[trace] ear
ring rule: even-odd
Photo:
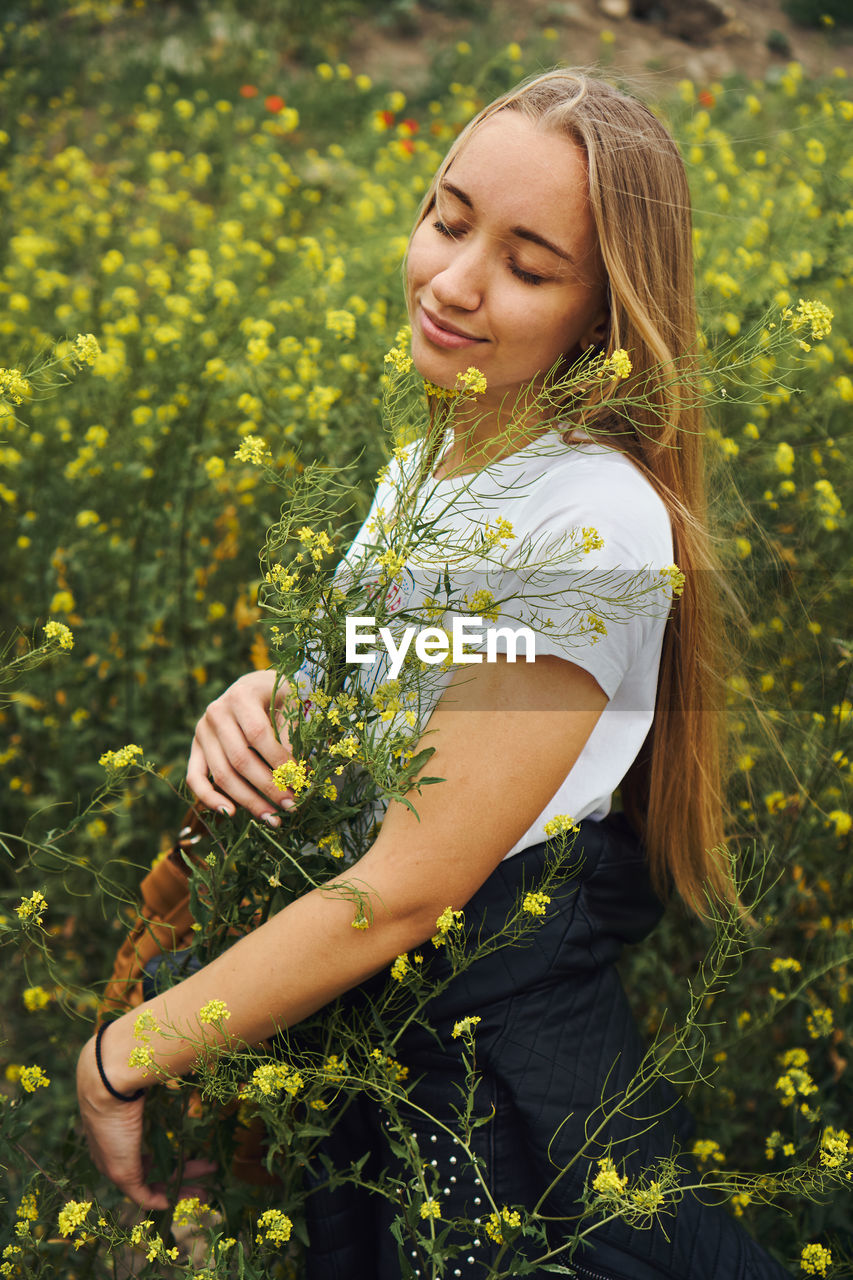
[[[583,353],[593,347],[602,347],[607,335],[609,324],[609,314],[605,312],[598,317],[582,337],[579,344],[580,349]]]

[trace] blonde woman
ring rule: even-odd
[[[706,882],[727,893],[726,873],[712,852],[722,837],[720,766],[713,689],[716,667],[699,416],[690,392],[696,336],[689,199],[682,163],[667,131],[643,105],[590,75],[558,70],[525,83],[483,110],[452,146],[425,198],[407,252],[407,292],[415,367],[436,388],[452,388],[468,366],[482,370],[488,387],[469,414],[457,408],[452,433],[431,459],[430,486],[446,494],[463,481],[482,521],[497,518],[508,485],[522,495],[511,512],[515,533],[536,538],[594,526],[604,540],[595,562],[605,570],[635,572],[676,562],[685,576],[684,594],[669,615],[641,613],[591,645],[575,647],[541,634],[535,664],[497,660],[454,675],[430,717],[431,772],[446,780],[421,794],[417,817],[395,804],[355,872],[376,903],[370,930],[352,930],[352,904],[320,892],[307,893],[202,970],[146,1004],[159,1022],[186,1029],[186,1039],[150,1040],[155,1059],[175,1075],[194,1058],[198,1008],[212,998],[227,1002],[230,1035],[255,1045],[363,984],[432,937],[442,910],[464,908],[469,923],[492,918],[542,871],[547,824],[562,813],[580,820],[580,878],[553,901],[532,947],[482,961],[452,984],[430,1012],[442,1042],[412,1034],[399,1046],[424,1111],[448,1119],[461,1077],[453,1021],[477,1013],[478,1105],[494,1118],[475,1132],[490,1187],[498,1203],[542,1208],[554,1248],[577,1209],[593,1157],[612,1139],[619,1168],[630,1175],[684,1141],[687,1121],[663,1088],[595,1137],[599,1146],[564,1176],[556,1176],[595,1129],[603,1095],[614,1095],[629,1082],[643,1053],[614,966],[622,945],[648,933],[673,889],[698,908]],[[647,1231],[608,1221],[571,1264],[576,1275],[624,1280],[769,1280],[786,1274],[723,1213],[688,1194]],[[195,731],[187,778],[202,805],[232,813],[238,805],[275,826],[285,821],[293,799],[275,788],[271,771],[290,757],[269,723],[273,672],[244,675],[210,706]],[[140,1153],[144,1076],[128,1064],[137,1009],[84,1048],[78,1068],[81,1106],[93,1154],[101,1170],[143,1206],[165,1207],[164,1194],[146,1184]],[[421,1258],[400,1251],[390,1231],[394,1208],[350,1186],[328,1191],[319,1179],[311,1198],[309,1275],[317,1280],[384,1280],[426,1273]],[[523,427],[510,429],[547,371],[591,348],[628,351],[633,368],[625,386],[644,389],[628,414],[593,391],[568,416],[522,413]],[[460,1163],[450,1140],[413,1121],[421,1146],[440,1172],[442,1221],[484,1214],[476,1172]],[[353,1103],[329,1142],[327,1154],[342,1168],[369,1151],[378,1170],[393,1164],[378,1105]],[[466,1243],[447,1274],[486,1276],[497,1246],[484,1232]],[[403,473],[392,468],[375,503],[391,502]],[[610,814],[618,791],[624,815]]]

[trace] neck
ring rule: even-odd
[[[450,404],[443,422],[452,428],[453,440],[436,469],[435,476],[439,479],[449,475],[475,471],[512,454],[525,447],[546,431],[551,422],[541,413],[518,403],[506,407],[504,403],[493,409],[485,408],[480,400],[461,397]]]

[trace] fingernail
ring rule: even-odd
[[[296,808],[294,799],[291,797],[285,797],[281,803],[281,807],[288,811],[291,811]]]
[[[269,812],[262,815],[262,820],[272,827],[277,828],[281,825],[281,820],[279,816],[271,812]]]
[[[228,808],[227,806],[223,805],[218,809],[218,813],[221,815],[229,818],[233,816],[233,811]]]

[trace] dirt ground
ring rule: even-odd
[[[585,65],[596,64],[605,49],[608,65],[616,75],[629,76],[653,96],[656,83],[664,91],[685,76],[702,85],[735,73],[761,79],[796,58],[810,74],[824,74],[839,66],[853,76],[853,31],[849,29],[808,29],[795,25],[782,10],[778,0],[634,0],[496,0],[480,23],[495,33],[495,42],[517,40],[523,45],[529,33],[549,26],[557,31],[553,61]],[[404,33],[392,25],[375,23],[355,25],[347,53],[353,67],[403,86],[424,76],[431,52],[440,45],[470,36],[473,24],[470,17],[456,18],[416,5]],[[612,32],[613,42],[603,46],[601,31]],[[628,17],[615,16],[620,9],[631,9]]]

